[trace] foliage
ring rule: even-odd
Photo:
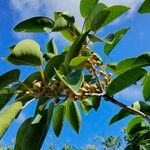
[[[150,52],[145,53],[133,58],[129,58],[118,63],[114,63],[106,64],[100,56],[90,47],[90,43],[99,42],[104,45],[104,53],[108,56],[130,28],[126,27],[114,33],[109,34],[104,37],[97,37],[96,33],[117,18],[128,11],[128,7],[118,5],[109,7],[95,0],[96,1],[90,0],[89,1],[81,0],[80,7],[80,13],[84,20],[84,23],[82,29],[77,27],[74,16],[68,12],[54,12],[54,18],[52,19],[41,16],[30,18],[16,25],[13,31],[20,32],[45,32],[49,34],[53,32],[60,32],[66,39],[70,41],[70,45],[60,53],[58,53],[56,44],[52,38],[46,45],[46,52],[44,55],[39,44],[31,39],[25,39],[10,47],[10,55],[4,59],[15,65],[21,65],[39,68],[39,70],[31,75],[23,82],[19,81],[20,70],[16,69],[6,73],[0,76],[0,109],[2,109],[0,116],[0,138],[2,138],[14,119],[16,119],[22,110],[33,100],[38,101],[34,116],[26,120],[21,126],[17,134],[15,146],[15,150],[39,150],[43,143],[46,135],[50,126],[51,120],[53,129],[56,136],[59,136],[63,128],[64,120],[67,119],[72,128],[79,134],[81,121],[80,109],[86,114],[93,108],[96,112],[100,105],[101,98],[121,107],[123,109],[110,121],[113,123],[131,114],[140,116],[150,122],[149,111],[149,105],[147,102],[140,102],[137,104],[132,106],[128,106],[118,101],[114,97],[115,94],[132,85],[135,85],[138,81],[143,80],[142,86],[144,101],[150,101],[150,91],[149,80],[150,73],[146,66],[150,66]],[[127,127],[127,136],[130,140],[128,149],[134,147],[135,143],[137,143],[137,147],[145,145],[149,142],[149,126],[139,117],[132,120]],[[150,12],[149,0],[145,0],[139,11],[141,13]],[[12,104],[7,107],[7,109],[3,109],[14,95],[16,97]],[[133,124],[138,127],[135,131]],[[114,141],[110,137],[107,141]],[[130,133],[133,129],[134,135]],[[112,78],[112,73],[114,74],[114,78]]]

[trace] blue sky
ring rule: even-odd
[[[0,57],[6,57],[9,53],[8,47],[16,43],[22,39],[26,39],[30,38],[35,40],[40,43],[40,44],[44,52],[44,46],[48,39],[54,36],[59,49],[61,51],[63,46],[64,47],[70,43],[64,41],[64,40],[60,35],[55,33],[51,35],[44,34],[40,34],[36,35],[34,34],[16,33],[13,32],[13,28],[18,22],[22,20],[33,16],[44,15],[51,17],[53,16],[52,12],[55,10],[59,11],[63,11],[67,10],[72,11],[75,15],[78,23],[81,27],[82,20],[79,16],[78,8],[79,4],[79,0],[14,0],[10,0],[4,1],[0,0]],[[150,28],[149,29],[150,19],[149,14],[141,15],[135,12],[142,0],[124,0],[124,2],[121,0],[103,0],[108,5],[118,4],[127,5],[132,7],[131,11],[102,30],[98,35],[105,35],[116,31],[121,28],[130,26],[132,28],[130,30],[119,44],[110,55],[109,60],[116,62],[122,59],[129,57],[137,56],[145,52],[149,52],[150,50],[149,38]],[[111,126],[108,125],[109,121],[113,114],[119,110],[119,108],[109,103],[102,101],[101,107],[98,112],[91,111],[88,116],[82,115],[82,123],[80,133],[79,135],[75,134],[68,124],[66,122],[60,138],[56,138],[51,128],[48,134],[45,142],[42,149],[45,150],[47,149],[51,142],[58,145],[61,148],[64,143],[69,143],[77,147],[83,147],[87,143],[91,143],[92,139],[96,136],[118,135],[122,135],[121,129],[126,125],[128,119],[119,122]],[[14,121],[12,125],[9,129],[5,136],[1,141],[9,145],[13,144],[13,139],[15,136],[20,124],[27,118],[33,114],[32,111],[35,106],[35,102],[34,102],[24,110],[16,121]],[[133,87],[127,89],[116,95],[116,99],[117,98],[127,104],[130,104],[134,101],[139,100],[143,100],[139,85],[138,87],[133,86]],[[0,59],[0,74],[3,74],[5,72],[18,67],[7,63]],[[22,71],[21,80],[23,80],[32,72],[36,71],[36,68],[28,67],[19,67]],[[96,44],[95,49],[105,60],[106,58],[100,44]]]

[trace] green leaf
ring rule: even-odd
[[[69,65],[71,69],[83,69],[89,57],[85,56],[80,56],[73,58],[70,63]]]
[[[64,61],[65,57],[63,54],[61,55],[59,55],[55,56],[49,60],[45,68],[44,72],[45,76],[48,80],[52,78],[55,74],[55,69],[59,69],[59,68]]]
[[[66,105],[66,116],[71,126],[76,132],[77,133],[79,133],[80,128],[81,118],[80,112],[78,107],[77,102],[71,101],[73,100],[68,100],[67,104]]]
[[[103,25],[104,26],[105,26],[113,21],[117,18],[119,17],[130,9],[131,8],[129,8],[125,6],[115,5],[116,6],[112,6],[105,9],[106,10],[110,11],[110,13],[106,20],[105,21]]]
[[[45,27],[50,28],[52,28],[54,24],[54,21],[51,19],[46,17],[38,16],[39,17],[34,17],[26,20],[20,23],[15,26],[14,31],[19,32],[45,32],[44,29]]]
[[[118,63],[109,63],[105,66],[113,72],[117,71],[116,70],[116,66],[117,68]]]
[[[103,10],[98,13],[97,14],[94,18],[91,24],[91,30],[95,32],[96,31],[102,27],[105,21],[109,15],[110,11],[106,10]]]
[[[88,30],[87,32],[86,32],[77,38],[75,42],[74,42],[70,48],[70,49],[67,53],[65,58],[64,63],[66,70],[66,71],[68,74],[70,69],[69,66],[70,62],[74,57],[78,56],[79,53],[82,47],[83,42],[84,43],[89,32]]]
[[[2,75],[0,75],[0,90],[12,83],[18,81],[19,79],[20,74],[20,70],[19,69],[15,69],[13,70],[12,70]]]
[[[146,101],[150,100],[150,74],[147,74],[144,80],[142,86],[143,84],[143,94],[144,98]]]
[[[47,53],[52,53],[56,55],[58,54],[57,46],[56,45],[53,38],[47,43],[46,51],[47,49]]]
[[[5,59],[9,62],[16,65],[23,65],[38,66],[42,65],[43,57],[43,55],[40,49],[40,48],[39,44],[32,40],[28,40],[30,39],[26,40],[23,40],[19,42],[11,52],[13,52]]]
[[[137,57],[133,63],[132,62],[131,68],[137,67],[141,67],[150,66],[150,52],[146,52],[148,53],[145,53]]]
[[[112,81],[107,89],[107,94],[109,95],[113,95],[121,91],[130,86],[134,84],[137,84],[135,83],[146,75],[147,71],[141,68],[134,68],[130,70],[125,72],[122,74],[118,76]]]
[[[13,46],[9,47],[9,50],[12,51],[16,45],[11,45]]]
[[[91,100],[89,99],[85,99],[81,101],[80,102],[81,108],[85,115],[87,115],[90,110],[92,109],[93,105]]]
[[[22,144],[22,150],[37,150],[41,149],[41,147],[43,143],[47,133],[50,125],[51,119],[53,112],[54,107],[54,103],[51,103],[48,111],[46,110],[41,111],[40,113],[36,115],[36,116],[33,120],[32,122],[27,129],[24,136]]]
[[[53,32],[56,32],[61,31],[67,28],[68,28],[68,22],[62,17],[58,18],[55,22],[54,27],[52,29]]]
[[[0,93],[0,110],[1,112],[1,108],[2,110],[3,108],[12,97],[14,94],[11,90],[10,88],[5,88],[1,90]]]
[[[58,77],[70,90],[76,94],[77,94],[82,85],[84,81],[84,77],[82,71],[80,70],[75,71],[70,74],[67,76],[62,75],[56,70],[55,70]]]
[[[43,58],[47,61],[48,61],[55,56],[57,56],[55,54],[51,53],[47,53],[43,55]]]
[[[112,44],[115,38],[115,35],[114,34],[110,34],[105,37],[101,38],[96,37],[95,35],[89,34],[88,36],[90,40],[90,41],[95,43],[96,42],[102,42],[110,44]]]
[[[22,102],[18,101],[19,102],[15,102],[12,104],[5,110],[0,114],[0,139],[1,139],[7,130],[14,119],[22,108],[23,107]]]
[[[92,98],[91,96],[92,104],[92,105],[95,111],[98,111],[99,107],[100,107],[101,99],[99,96],[93,96]]]
[[[77,37],[80,36],[80,30],[78,26],[74,23],[75,24],[73,24],[66,29],[62,31],[61,32],[62,35],[68,40],[72,42],[74,42]]]
[[[73,14],[67,11],[64,12],[60,15],[66,20],[72,24],[75,23],[75,19],[73,15],[71,15]]]
[[[137,11],[140,13],[150,13],[150,1],[149,0],[145,0],[142,4],[139,10]]]
[[[128,134],[129,136],[132,132],[133,128],[135,128],[142,125],[140,124],[143,122],[143,118],[139,117],[135,117],[137,118],[132,119],[129,123],[126,129],[127,136]],[[138,130],[137,129],[137,131],[138,131]]]
[[[85,31],[87,31],[91,29],[91,24],[94,18],[97,14],[99,12],[107,7],[107,6],[101,3],[98,3],[94,5],[93,10],[92,8],[88,16],[85,21],[84,30]]]
[[[130,115],[130,114],[127,110],[123,109],[121,110],[116,114],[112,117],[109,123],[109,125],[110,125],[119,121]]]
[[[14,150],[22,150],[22,141],[24,137],[24,135],[26,131],[32,120],[32,118],[29,118],[23,122],[18,131],[16,136],[16,140]]]
[[[122,29],[116,32],[115,35],[115,39],[112,44],[105,44],[104,49],[105,54],[108,55],[109,55],[109,54],[113,49],[119,42],[123,37],[129,29],[130,28],[125,28],[123,29]]]
[[[62,130],[65,117],[66,106],[62,104],[61,104],[57,106],[55,111],[54,114],[52,122],[54,132],[57,137],[59,137],[60,134]]]
[[[26,78],[23,83],[27,85],[29,88],[33,88],[33,84],[36,80],[36,82],[41,81],[42,81],[41,73],[39,72],[35,72],[33,73]]]
[[[83,18],[87,18],[87,16],[88,16],[90,12],[98,1],[99,0],[81,0],[80,3],[80,13]]]
[[[147,104],[147,103],[140,101],[136,101],[138,102],[134,102],[131,107],[136,110],[140,111],[148,115],[150,115],[150,105]],[[121,109],[116,115],[114,115],[110,121],[110,125],[125,118],[126,117],[127,117],[132,114],[130,113],[125,109]],[[137,114],[133,114],[131,115],[135,115]]]
[[[120,61],[116,67],[115,73],[120,74],[126,71],[131,69],[131,65],[132,65],[136,58],[130,58],[123,60],[121,62]]]

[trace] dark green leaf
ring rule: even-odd
[[[101,28],[108,16],[110,12],[111,11],[105,10],[103,10],[98,13],[97,14],[94,18],[91,24],[91,30],[95,32],[96,31]]]
[[[150,74],[147,74],[143,82],[143,93],[144,99],[148,101],[149,99],[150,101]]]
[[[100,107],[101,99],[99,96],[94,96],[90,99],[92,100],[92,105],[95,111],[98,111],[99,107]]]
[[[13,70],[12,70],[2,75],[0,75],[0,90],[12,83],[18,81],[19,79],[20,74],[20,70],[16,69],[15,69]]]
[[[52,126],[53,124],[53,129],[56,136],[59,137],[60,134],[62,130],[65,116],[66,106],[62,104],[61,104],[57,106],[55,111],[54,114],[52,122],[53,123]]]
[[[54,103],[51,103],[50,107],[48,111],[46,110],[41,111],[40,113],[36,115],[36,116],[33,120],[32,122],[27,129],[24,136],[22,144],[22,150],[39,150],[41,147],[44,141],[46,135],[48,131],[50,124],[53,111],[54,105]]]
[[[19,32],[45,32],[44,29],[46,27],[48,28],[52,28],[54,24],[54,21],[51,19],[46,17],[42,17],[40,16],[38,17],[34,17],[26,20],[22,22],[15,26],[14,31]]]
[[[75,24],[75,18],[74,17],[70,12],[66,11],[61,14],[64,19],[73,24],[74,22]]]
[[[77,102],[71,101],[73,100],[68,100],[67,104],[66,105],[66,116],[71,126],[76,132],[77,133],[79,133],[80,126],[81,118],[80,112],[78,107]]]
[[[0,93],[0,110],[1,112],[1,108],[2,110],[3,108],[12,97],[14,94],[11,90],[10,88],[5,88],[1,90]]]
[[[137,11],[140,13],[150,13],[150,0],[145,0],[142,4],[139,10]]]
[[[106,5],[105,5],[101,3],[98,3],[94,5],[93,10],[92,8],[88,16],[85,21],[84,30],[85,31],[87,31],[91,29],[91,24],[94,18],[97,14],[97,13],[106,8]]]
[[[133,63],[132,62],[131,68],[138,67],[142,67],[149,66],[150,64],[150,52],[146,52],[148,53],[145,53],[137,57]]]
[[[81,0],[80,3],[80,13],[83,18],[87,18],[87,17],[92,9],[93,9],[94,5],[99,1],[97,0]]]
[[[117,67],[118,63],[110,63],[105,66],[108,68],[113,72],[115,72]]]
[[[14,150],[22,150],[22,141],[26,131],[32,120],[32,118],[28,118],[28,119],[24,121],[22,125],[20,127],[17,133],[15,145]]]
[[[123,37],[129,29],[130,28],[125,28],[120,30],[115,33],[115,39],[112,44],[105,44],[104,51],[106,55],[110,55],[109,54],[113,49],[119,42]]]
[[[18,101],[19,102],[15,102],[12,104],[5,110],[0,114],[0,139],[1,139],[9,127],[10,125],[17,115],[22,108],[23,107],[22,102]]]
[[[48,80],[52,78],[55,74],[55,69],[59,69],[59,68],[63,62],[65,58],[66,57],[62,54],[63,55],[59,55],[55,56],[49,60],[45,68],[44,72],[45,76]]]
[[[40,48],[39,44],[32,40],[23,40],[19,42],[11,52],[11,54],[5,59],[8,61],[13,64],[18,65],[23,65],[38,66],[42,65],[43,57],[43,55],[40,49]]]
[[[47,61],[48,61],[55,56],[57,56],[55,54],[51,53],[47,53],[43,55],[43,58]]]
[[[82,85],[84,81],[84,77],[82,71],[80,70],[75,71],[68,75],[69,76],[65,76],[61,75],[56,69],[56,73],[59,79],[69,88],[70,88],[70,90],[76,94],[77,94]]]
[[[52,53],[56,55],[58,54],[57,46],[56,45],[53,38],[47,43],[46,51],[47,49],[47,53]]]
[[[67,53],[64,61],[65,69],[66,67],[66,72],[68,72],[68,74],[70,69],[69,66],[70,62],[74,57],[78,56],[79,53],[82,47],[83,42],[84,43],[87,36],[89,32],[88,30],[87,32],[83,34],[79,37],[77,39],[72,45],[70,48],[70,49]]]
[[[73,58],[70,63],[70,65],[69,63],[70,68],[75,69],[83,69],[89,57],[85,56],[80,56]]]
[[[112,81],[107,89],[107,94],[109,95],[113,95],[121,91],[130,86],[134,84],[136,84],[136,82],[145,76],[147,72],[145,72],[147,71],[141,68],[135,68],[130,70],[129,70],[118,76]]]
[[[87,115],[90,110],[91,110],[93,106],[92,105],[92,101],[89,99],[85,99],[81,101],[80,102],[81,108],[85,115]]]

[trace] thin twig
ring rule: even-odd
[[[150,116],[147,115],[142,112],[131,107],[126,105],[121,102],[120,102],[114,98],[106,94],[106,95],[103,96],[106,100],[120,107],[125,109],[131,113],[131,114],[135,114],[141,116],[143,118],[145,118],[150,124]]]

